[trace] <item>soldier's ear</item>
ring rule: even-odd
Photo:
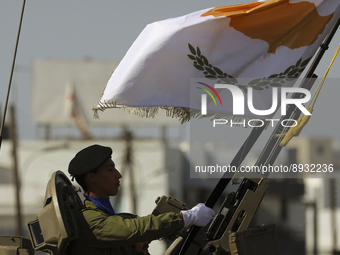
[[[95,180],[95,174],[91,172],[89,174],[88,172],[85,176],[85,179],[89,182],[93,183]]]

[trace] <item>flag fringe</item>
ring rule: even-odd
[[[248,117],[242,116],[237,116],[221,113],[209,113],[206,115],[201,115],[201,111],[196,109],[192,109],[184,107],[168,107],[164,106],[142,107],[135,107],[121,106],[117,106],[116,102],[110,101],[105,101],[104,103],[100,102],[95,106],[91,109],[94,111],[94,118],[99,120],[99,115],[98,111],[103,111],[112,108],[121,109],[125,110],[130,113],[144,118],[154,118],[160,109],[165,111],[167,117],[177,118],[182,124],[189,121],[191,119],[210,119],[211,121],[215,119],[221,119],[226,120],[226,124],[233,120],[233,126],[244,127],[248,127],[244,124],[243,126],[241,122],[245,123],[252,119]],[[259,125],[260,121],[256,121],[251,124],[255,126]]]

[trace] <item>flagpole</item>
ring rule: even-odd
[[[277,135],[282,134],[282,130],[281,126],[277,125],[259,157],[255,165],[259,166],[262,165],[272,165],[275,161],[282,148],[279,143],[283,138],[283,136],[279,136]],[[320,48],[303,81],[300,87],[304,88],[309,89],[313,86],[315,79],[311,80],[313,78],[315,70],[324,54],[329,47],[329,45],[335,34],[340,24],[340,18],[339,18],[328,35],[324,41],[320,46]],[[300,112],[295,105],[289,105],[286,116],[282,116],[279,123],[288,116],[292,116],[289,118],[297,120],[300,116]],[[295,93],[292,97],[294,98],[298,98],[299,94]]]
[[[280,125],[281,120],[277,125],[255,165],[265,165],[262,163],[270,164],[274,163],[278,155],[282,148],[277,141],[283,139],[277,135],[282,133],[283,130]],[[340,18],[339,18],[325,40],[320,46],[320,48],[303,81],[300,87],[305,88],[311,88],[314,82],[310,82],[310,78],[314,78],[314,72],[335,34],[340,24]],[[263,127],[253,129],[246,141],[236,155],[230,165],[233,166],[233,163],[238,163],[240,164],[266,126],[265,124]],[[225,174],[219,181],[205,203],[207,207],[213,208],[219,198],[232,178],[225,178]],[[178,255],[184,255],[200,229],[200,226],[192,226],[188,232],[187,236],[183,241],[180,249]],[[300,114],[297,110],[296,106],[289,105],[289,108],[286,115],[293,116],[292,118],[297,119]],[[300,95],[296,93],[292,96],[296,99]]]
[[[18,30],[17,35],[15,48],[13,58],[11,70],[8,87],[6,99],[4,109],[0,126],[0,150],[1,152],[2,135],[5,119],[8,105],[10,90],[12,82],[13,72],[14,74],[15,63],[17,52],[19,41],[22,23],[24,12],[26,0],[23,0],[22,8],[21,13]]]

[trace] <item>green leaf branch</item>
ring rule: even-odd
[[[222,83],[231,84],[235,85],[247,92],[247,88],[251,87],[256,90],[262,90],[267,89],[271,87],[281,87],[287,82],[291,81],[298,78],[303,71],[307,65],[311,58],[304,60],[303,61],[301,57],[294,65],[289,66],[285,71],[278,74],[273,74],[268,77],[258,78],[252,80],[247,84],[239,84],[238,80],[234,77],[224,72],[219,68],[210,64],[208,59],[201,52],[199,47],[194,48],[191,44],[188,44],[189,49],[191,54],[186,55],[193,61],[193,66],[204,74],[204,77],[209,79],[214,80],[218,83]]]

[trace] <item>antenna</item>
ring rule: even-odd
[[[16,57],[17,51],[18,46],[19,42],[20,35],[22,23],[24,12],[26,1],[27,0],[23,0],[23,2],[20,19],[17,36],[16,41],[16,43],[13,58],[11,70],[8,87],[6,99],[5,103],[4,110],[2,117],[0,128],[0,149],[1,151],[2,135],[3,129],[6,115],[9,98],[10,90],[12,82],[12,79],[14,71]]]

